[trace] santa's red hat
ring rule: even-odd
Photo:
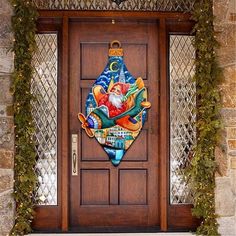
[[[111,91],[117,86],[119,85],[121,89],[121,92],[124,96],[126,94],[130,86],[129,84],[118,82],[117,82],[112,86]]]

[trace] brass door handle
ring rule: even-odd
[[[71,139],[71,164],[72,176],[77,176],[78,174],[78,135],[76,134],[72,134]]]

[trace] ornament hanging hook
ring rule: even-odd
[[[116,48],[115,45],[118,45],[118,48],[121,48],[121,44],[120,41],[117,40],[113,40],[110,44],[110,48]]]
[[[120,41],[116,40],[113,40],[110,44],[109,52],[109,56],[123,56],[123,49],[122,49]]]

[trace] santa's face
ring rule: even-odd
[[[116,92],[112,92],[112,90],[109,94],[109,102],[114,106],[119,109],[122,107],[122,101],[123,95],[121,94],[117,94]]]
[[[122,93],[121,86],[119,85],[114,86],[111,90],[111,92],[117,94],[117,95],[121,95]]]

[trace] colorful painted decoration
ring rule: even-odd
[[[123,50],[119,41],[113,41],[110,46],[108,63],[102,73],[97,79],[93,85],[87,97],[86,104],[86,114],[79,113],[78,116],[83,128],[89,137],[95,137],[97,141],[101,144],[114,166],[118,166],[125,153],[137,137],[141,130],[146,118],[146,109],[151,107],[151,103],[147,99],[147,91],[141,77],[135,78],[131,75],[127,69],[123,59]]]

